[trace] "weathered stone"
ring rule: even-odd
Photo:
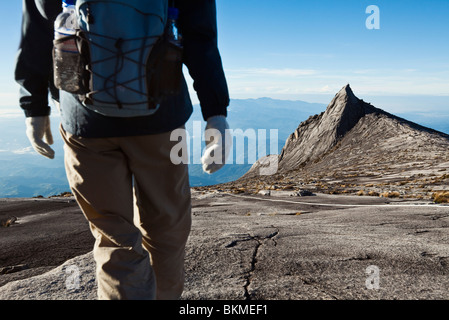
[[[449,214],[449,206],[424,203],[419,204],[398,199],[387,199],[359,196],[338,196],[318,195],[307,198],[307,202],[277,193],[268,198],[254,195],[214,193],[206,197],[201,193],[193,191],[193,225],[186,252],[186,284],[182,299],[233,299],[237,300],[260,299],[319,299],[377,299],[448,299],[449,250],[445,238]],[[92,254],[88,253],[67,261],[62,265],[44,274],[8,283],[0,288],[0,299],[12,299],[87,300],[96,299],[95,267]],[[257,215],[250,212],[271,212],[280,214]],[[374,285],[378,276],[378,288]],[[76,274],[79,282],[73,280]]]

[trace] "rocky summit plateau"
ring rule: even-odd
[[[246,192],[255,193],[267,189],[291,190],[296,191],[306,189],[311,191],[332,194],[351,194],[396,197],[416,199],[431,199],[438,193],[449,191],[449,135],[411,122],[382,110],[356,97],[350,86],[346,85],[337,93],[324,112],[310,117],[299,125],[297,129],[288,137],[280,154],[259,159],[243,177],[231,183],[220,185],[220,188],[236,192]],[[260,170],[267,162],[272,163],[277,162],[278,168],[277,173],[270,175],[261,175]]]
[[[335,97],[324,112],[301,123],[287,140],[280,154],[261,159],[241,178],[233,182],[212,186],[192,188],[192,228],[186,251],[186,282],[182,300],[434,300],[449,299],[449,188],[449,139],[447,135],[392,115],[356,97],[348,84]],[[92,256],[93,239],[89,227],[72,196],[67,195],[59,197],[27,199],[16,198],[0,199],[0,300],[96,300],[95,265]],[[266,166],[266,162],[277,164],[277,171],[270,175],[260,175],[260,169]]]

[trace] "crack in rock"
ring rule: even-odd
[[[11,266],[0,268],[0,275],[9,274],[13,273],[18,272],[29,269],[29,266],[26,264],[20,264],[22,265]]]
[[[253,274],[256,269],[257,260],[257,256],[259,251],[259,248],[263,245],[264,241],[269,240],[273,241],[276,247],[277,243],[274,239],[279,233],[278,229],[275,231],[266,236],[252,236],[248,239],[246,240],[253,240],[257,242],[253,251],[250,267],[249,271],[246,272],[244,277],[245,279],[245,283],[243,287],[244,289],[244,294],[245,300],[251,300],[252,296],[249,292],[248,287],[249,287],[251,283],[251,279]]]
[[[328,292],[317,284],[315,284],[316,282],[314,279],[300,278],[304,285],[308,285],[326,295],[335,300],[339,300],[340,299],[336,296]]]
[[[351,258],[336,260],[340,262],[355,261],[361,261],[370,260],[374,258],[369,254],[365,254],[367,253],[363,254],[360,254],[356,256],[350,257]]]
[[[275,229],[275,231],[269,234],[264,236],[259,235],[243,234],[244,238],[237,239],[232,241],[224,247],[227,248],[232,248],[236,246],[241,242],[254,241],[256,242],[252,255],[250,266],[250,269],[244,274],[245,283],[243,287],[244,289],[244,294],[245,300],[251,300],[252,297],[248,290],[248,288],[251,283],[252,274],[253,274],[256,268],[257,261],[257,257],[259,249],[263,244],[267,240],[273,241],[275,247],[278,244],[274,238],[279,234],[279,229],[274,227],[270,227]]]
[[[275,228],[275,231],[265,236],[245,234],[245,238],[234,240],[224,247],[231,248],[236,246],[241,242],[252,241],[256,242],[253,252],[249,270],[244,274],[245,283],[243,287],[244,289],[244,296],[245,300],[251,300],[254,298],[254,294],[250,294],[249,287],[251,284],[252,277],[256,269],[258,253],[261,246],[268,241],[272,241],[276,247],[277,243],[275,237],[279,235],[279,229],[274,227],[271,228]],[[333,299],[338,300],[338,297],[326,291],[315,283],[313,279],[310,280],[302,278],[301,279],[305,285],[309,285],[319,291]],[[353,257],[343,261],[358,260],[369,260],[373,258],[367,254],[359,257]]]

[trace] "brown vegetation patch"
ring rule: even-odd
[[[432,200],[436,203],[449,203],[449,191],[438,191],[440,192],[435,192],[432,196]]]

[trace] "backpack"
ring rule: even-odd
[[[83,91],[78,93],[78,97],[85,107],[106,116],[119,117],[126,117],[145,116],[153,114],[157,111],[161,103],[166,97],[180,92],[182,77],[182,48],[168,40],[166,33],[168,0],[77,0],[76,11],[78,16],[79,30],[77,34],[77,42],[83,66],[82,85]]]

